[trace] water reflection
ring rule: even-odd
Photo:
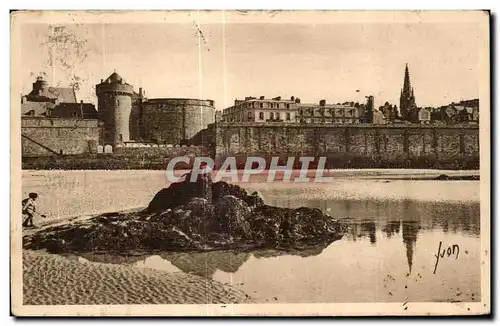
[[[160,257],[138,257],[122,258],[122,264],[141,260],[136,266],[167,270],[179,270],[237,286],[253,297],[257,296],[261,302],[321,302],[398,302],[473,301],[480,296],[480,207],[478,202],[463,203],[423,202],[404,200],[397,201],[349,200],[297,200],[284,204],[285,200],[266,200],[268,204],[292,207],[306,206],[319,208],[348,225],[348,232],[341,240],[307,249],[294,251],[277,249],[248,252],[168,253],[154,253]],[[440,260],[438,273],[434,274],[435,254],[441,240],[446,245],[458,244],[461,250],[459,259]]]
[[[416,245],[417,239],[417,235],[420,228],[419,222],[413,221],[411,222],[404,222],[402,228],[402,232],[403,242],[405,246],[407,261],[410,275],[411,274],[412,268],[413,259],[414,251]]]
[[[163,253],[159,255],[164,259],[168,260],[171,264],[184,272],[193,274],[210,279],[218,269],[219,270],[228,273],[235,273],[247,261],[250,256],[250,253],[224,252],[208,252],[204,253]]]
[[[356,199],[334,200],[308,200],[307,198],[292,200],[270,197],[266,201],[271,205],[294,208],[304,206],[318,208],[338,219],[346,219],[367,222],[362,227],[367,235],[373,226],[368,223],[382,224],[399,223],[396,221],[413,221],[418,222],[421,228],[427,230],[440,230],[444,232],[463,233],[480,237],[480,204],[476,202],[453,203],[445,202],[424,202],[409,200],[360,200]],[[399,232],[398,226],[390,225],[385,232],[395,233]],[[359,230],[352,230],[351,238],[359,232]],[[374,234],[372,229],[372,238]]]
[[[391,221],[386,222],[384,226],[382,228],[382,232],[387,236],[385,237],[390,238],[400,232],[401,221],[399,220],[393,221],[395,220],[391,220]]]

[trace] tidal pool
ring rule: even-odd
[[[480,222],[479,203],[452,203],[411,201],[335,200],[323,201],[317,199],[309,201],[308,206],[313,206],[346,218],[345,222],[350,225],[348,234],[338,241],[331,243],[328,247],[309,250],[298,255],[292,255],[272,250],[245,253],[231,252],[187,253],[166,253],[145,258],[135,262],[135,266],[192,273],[236,286],[262,302],[308,303],[335,302],[377,302],[480,301]],[[439,245],[445,253],[436,264]],[[452,255],[448,255],[447,247],[456,248]],[[306,203],[296,202],[293,206],[299,206]]]

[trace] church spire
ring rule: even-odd
[[[416,107],[414,93],[413,88],[411,85],[408,64],[405,64],[405,69],[403,86],[400,97],[400,107],[402,118],[405,120],[411,120],[412,115],[413,111]]]
[[[409,93],[411,88],[410,78],[409,73],[408,64],[406,64],[405,67],[404,83],[403,88],[403,93]]]

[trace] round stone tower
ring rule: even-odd
[[[96,94],[98,98],[98,114],[99,120],[103,121],[104,125],[104,145],[110,144],[115,145],[130,141],[129,122],[132,106],[133,86],[126,83],[121,76],[114,72],[105,80],[101,80],[100,84],[96,85]]]

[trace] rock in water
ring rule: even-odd
[[[202,250],[223,249],[278,248],[286,250],[303,250],[320,244],[325,245],[341,238],[347,231],[346,225],[338,222],[318,209],[303,207],[296,209],[284,208],[265,205],[261,197],[256,193],[248,195],[245,189],[223,182],[213,183],[208,175],[201,175],[196,182],[190,182],[188,173],[187,179],[162,190],[155,195],[146,212],[136,213],[120,213],[104,214],[88,220],[45,229],[23,239],[24,249],[47,249],[53,252],[78,252],[111,251],[125,252],[139,250],[149,251],[154,250],[170,251],[175,250]]]
[[[445,174],[442,174],[434,178],[434,180],[450,180],[450,177],[449,176]]]
[[[218,221],[218,224],[221,232],[247,238],[250,238],[251,232],[250,225],[248,221],[250,216],[250,209],[244,201],[232,195],[226,195],[219,200],[218,200],[215,206],[215,217]]]

